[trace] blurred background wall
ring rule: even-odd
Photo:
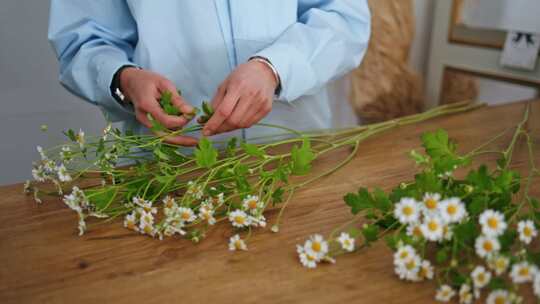
[[[0,5],[0,106],[0,185],[19,182],[30,177],[31,161],[37,157],[36,145],[51,146],[60,143],[63,139],[61,131],[68,128],[82,129],[91,134],[97,133],[103,128],[105,123],[98,109],[71,95],[59,85],[57,62],[47,40],[47,32],[49,1],[23,0],[1,0]],[[433,12],[433,0],[414,0],[414,6],[416,33],[410,53],[410,62],[412,69],[421,75],[425,75],[429,49]],[[480,99],[503,101],[516,98],[516,94],[521,98],[529,98],[533,92],[510,86],[482,80],[479,84]],[[40,131],[40,125],[48,125],[49,130],[45,132]]]

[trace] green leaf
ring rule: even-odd
[[[465,222],[458,225],[454,228],[454,236],[458,242],[465,243],[471,243],[475,239],[478,234],[478,232],[476,228],[475,222],[471,219],[471,220]]]
[[[375,208],[384,212],[387,212],[393,209],[393,205],[388,196],[382,189],[378,188],[376,188],[373,192],[373,197]]]
[[[511,229],[507,229],[503,234],[504,235],[499,236],[499,239],[501,247],[501,251],[508,251],[514,243],[518,234],[516,230]]]
[[[92,204],[97,208],[95,209],[101,211],[109,205],[115,198],[118,192],[119,188],[111,187],[105,190],[101,189],[92,189],[84,191],[90,202]]]
[[[151,130],[154,132],[166,132],[167,130],[167,128],[161,124],[161,123],[154,119],[152,115],[149,113],[147,113],[147,117],[151,124]]]
[[[159,102],[165,113],[169,115],[177,116],[178,115],[182,113],[174,106],[174,105],[172,101],[172,93],[168,91],[165,91],[161,96]]]
[[[311,148],[310,142],[308,138],[304,138],[302,145],[299,149],[297,145],[293,146],[291,153],[292,166],[291,169],[293,174],[298,175],[304,175],[310,172],[311,166],[311,162],[315,159],[315,155]]]
[[[247,154],[254,157],[262,158],[265,156],[265,152],[257,146],[256,145],[243,142],[241,145],[244,150],[246,153]]]
[[[228,140],[226,150],[227,155],[231,157],[235,155],[236,151],[237,143],[237,137],[232,137]]]
[[[505,289],[509,288],[508,287],[504,279],[500,277],[495,277],[493,278],[492,278],[487,286],[490,290]]]
[[[75,133],[72,129],[68,129],[68,130],[63,132],[63,134],[67,137],[72,141],[76,141],[77,139]]]
[[[369,209],[374,207],[374,202],[371,196],[366,188],[359,188],[358,194],[350,193],[346,194],[343,198],[345,202],[351,209],[352,214],[356,214],[363,210]]]
[[[444,247],[436,252],[436,261],[438,264],[442,264],[448,260],[449,249],[448,247]]]
[[[377,226],[373,225],[365,225],[362,229],[361,231],[363,236],[364,236],[366,243],[370,243],[376,241],[378,238],[379,229]]]
[[[197,164],[201,167],[206,168],[211,168],[217,161],[218,152],[213,146],[210,140],[203,136],[199,142],[198,146],[195,150],[195,156]]]
[[[272,194],[272,201],[273,205],[279,204],[279,203],[283,202],[283,197],[284,191],[282,187],[278,187]]]
[[[350,237],[356,239],[359,235],[360,237],[361,232],[360,230],[354,227],[352,227],[348,229],[347,233],[348,233]]]
[[[450,141],[447,132],[442,129],[438,129],[437,131],[424,133],[421,138],[424,147],[427,154],[432,158],[438,158],[454,154],[456,148],[454,143]]]
[[[202,109],[204,114],[209,118],[214,114],[214,111],[212,107],[207,101],[203,101],[202,104]]]
[[[430,171],[426,171],[415,175],[416,186],[420,191],[422,193],[430,192],[431,193],[439,193],[442,188],[442,184],[441,179],[436,176],[434,172]]]

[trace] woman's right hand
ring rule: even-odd
[[[183,113],[192,113],[195,109],[180,96],[175,86],[171,81],[160,75],[152,72],[131,67],[122,70],[119,76],[120,80],[120,88],[125,97],[133,104],[137,120],[146,127],[151,128],[151,123],[147,117],[147,113],[151,114],[153,118],[169,129],[177,129],[182,127],[189,122],[184,116],[174,116],[166,114],[159,104],[159,100],[162,94],[168,91],[172,93],[172,103]],[[170,143],[185,146],[195,146],[198,142],[196,138],[185,136],[170,136],[165,140]]]

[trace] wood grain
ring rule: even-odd
[[[268,230],[259,230],[249,239],[249,252],[232,253],[227,250],[226,244],[231,232],[227,226],[220,224],[205,241],[196,245],[182,239],[153,240],[124,230],[119,221],[91,227],[91,231],[82,237],[76,237],[76,216],[58,200],[50,200],[39,206],[29,197],[22,195],[22,185],[0,187],[0,303],[240,303],[427,303],[433,303],[435,283],[410,284],[399,281],[393,274],[391,253],[381,241],[371,248],[339,258],[336,265],[323,265],[315,270],[308,270],[301,267],[297,260],[294,246],[313,233],[327,233],[334,227],[351,218],[342,200],[344,194],[361,186],[389,188],[402,181],[412,177],[415,169],[406,154],[410,149],[419,148],[419,137],[422,132],[439,128],[446,128],[452,137],[459,141],[460,150],[467,152],[492,136],[514,125],[521,119],[525,103],[510,105],[479,109],[473,112],[441,118],[424,123],[401,128],[364,142],[356,158],[342,170],[298,192],[286,212],[280,232],[276,235]],[[532,103],[530,128],[534,131],[535,142],[540,143],[540,100]],[[525,145],[518,145],[515,157],[515,169],[522,171],[527,169]],[[336,154],[320,161],[314,170],[321,170],[325,165],[336,161]],[[540,196],[537,180],[533,187],[534,195]],[[501,147],[509,140],[509,136],[495,144]],[[271,224],[276,213],[272,211],[267,215]],[[494,159],[484,158],[489,163],[494,163]],[[535,158],[540,162],[539,152]]]

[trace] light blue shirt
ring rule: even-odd
[[[110,85],[114,74],[123,65],[133,64],[158,73],[170,79],[182,92],[185,99],[196,107],[204,100],[210,100],[220,84],[236,67],[254,55],[268,58],[278,71],[282,84],[282,90],[274,103],[272,112],[262,121],[301,130],[327,128],[335,125],[334,107],[338,106],[328,85],[360,64],[367,47],[370,31],[370,13],[366,0],[158,0],[51,0],[49,39],[55,50],[60,64],[60,82],[71,92],[100,107],[111,122],[123,121],[126,127],[142,133],[144,128],[136,121],[132,109],[122,106],[111,96]],[[267,134],[261,127],[246,129],[247,138]]]

